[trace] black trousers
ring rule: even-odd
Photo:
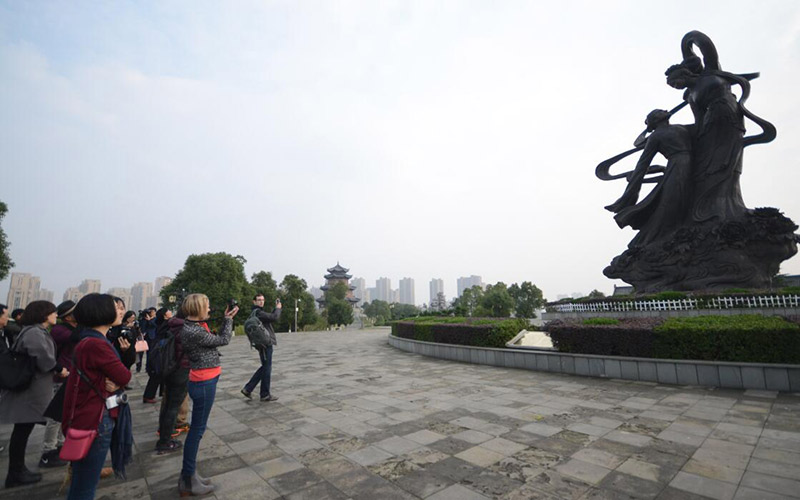
[[[189,377],[189,368],[179,368],[163,380],[164,386],[163,402],[159,417],[159,444],[165,444],[169,442],[176,423],[178,413],[187,393],[187,385]]]
[[[155,399],[157,391],[162,385],[162,381],[160,377],[155,375],[149,375],[148,381],[144,390],[143,399]],[[163,387],[161,392],[163,396]]]
[[[29,437],[34,427],[35,423],[18,423],[14,425],[9,444],[9,461],[8,470],[9,474],[16,473],[26,470],[25,461],[25,453]]]

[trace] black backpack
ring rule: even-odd
[[[30,326],[19,333],[14,343],[11,348],[0,353],[0,389],[15,391],[23,391],[29,387],[36,371],[36,358],[25,353],[17,352],[16,348],[24,334],[32,328]]]
[[[252,347],[259,349],[264,349],[272,345],[271,339],[268,331],[261,321],[257,316],[258,309],[254,309],[244,324],[244,329]]]
[[[149,360],[147,366],[149,373],[162,378],[171,375],[179,366],[179,361],[176,357],[175,340],[175,336],[171,331],[162,338],[158,339],[148,353]]]

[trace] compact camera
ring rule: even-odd
[[[231,310],[238,306],[238,301],[235,299],[229,299],[228,303],[227,301],[227,306],[229,310]]]
[[[128,404],[128,397],[127,393],[123,392],[122,393],[113,395],[108,397],[105,402],[106,408],[110,410],[124,404]]]

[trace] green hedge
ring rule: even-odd
[[[617,324],[586,324],[582,321],[553,321],[546,327],[555,348],[562,352],[654,358],[742,362],[799,364],[800,360],[800,327],[794,318],[790,319],[774,316],[748,315],[714,316],[661,319],[656,318],[640,319],[620,319]]]
[[[528,327],[528,321],[524,319],[446,317],[421,317],[410,320],[403,320],[392,323],[392,335],[397,337],[429,342],[486,347],[502,347],[522,330]]]

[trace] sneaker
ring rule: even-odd
[[[156,450],[159,455],[170,453],[182,449],[182,443],[178,441],[174,440],[170,440],[170,441],[164,444],[156,444]]]
[[[39,463],[39,468],[53,468],[65,466],[69,463],[61,459],[60,458],[57,450],[52,450],[42,454]]]
[[[260,401],[265,402],[275,401],[279,399],[277,396],[271,395],[267,395],[269,396],[262,397],[261,396]]]
[[[157,402],[155,398],[143,398],[143,403],[146,404],[154,404]]]
[[[252,399],[252,393],[245,388],[244,387],[241,391],[241,392],[246,398],[251,399]]]

